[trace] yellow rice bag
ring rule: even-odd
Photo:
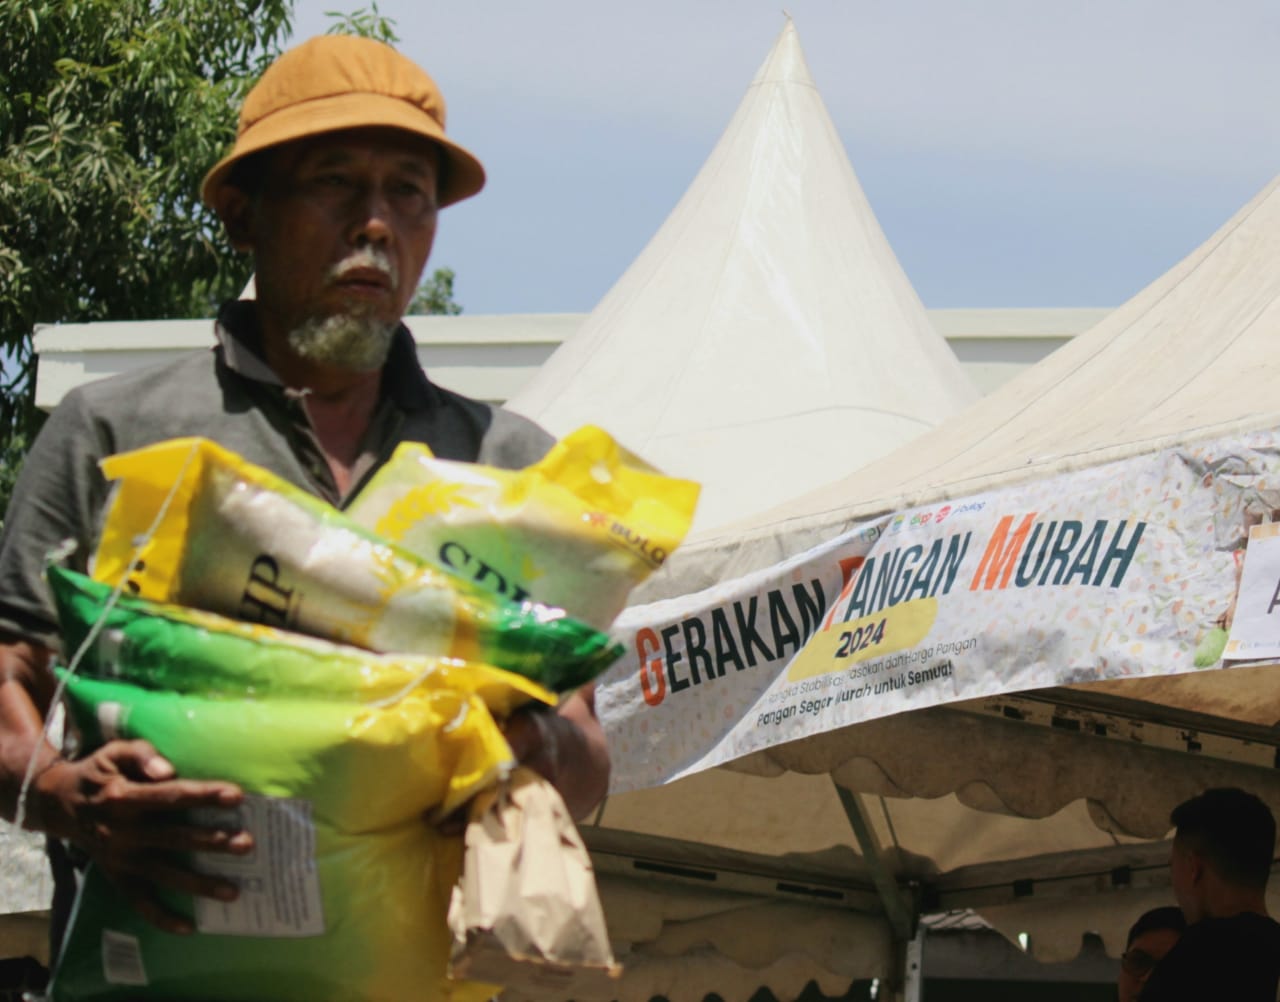
[[[355,522],[516,601],[529,598],[558,607],[599,628],[606,629],[626,602],[629,592],[662,564],[689,529],[700,488],[693,482],[664,476],[621,447],[605,431],[588,425],[562,439],[541,461],[524,470],[514,471],[436,458],[425,445],[403,443],[352,502],[347,512]]]
[[[104,474],[118,481],[93,564],[93,577],[114,586],[126,578],[129,590],[143,598],[199,608],[244,620],[297,631],[377,651],[412,653],[481,662],[524,674],[559,692],[584,683],[615,661],[620,649],[602,633],[547,606],[511,602],[370,533],[327,504],[205,439],[175,439],[103,460]]]

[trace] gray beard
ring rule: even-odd
[[[288,342],[293,352],[300,358],[317,363],[358,372],[368,372],[381,368],[386,360],[397,325],[384,323],[371,317],[349,314],[340,314],[332,316],[308,319],[288,334]]]

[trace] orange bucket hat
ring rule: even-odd
[[[483,165],[469,152],[445,136],[445,103],[434,80],[412,61],[384,43],[356,36],[329,35],[316,37],[282,54],[265,72],[247,96],[240,114],[236,140],[231,151],[208,172],[201,188],[205,203],[217,209],[217,196],[236,163],[248,155],[282,143],[332,131],[365,127],[391,127],[422,135],[438,144],[445,160],[438,195],[441,208],[475,194],[485,185]]]

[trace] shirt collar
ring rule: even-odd
[[[225,364],[239,375],[252,380],[278,386],[281,382],[262,357],[261,339],[253,300],[234,300],[223,303],[215,322],[215,335],[221,348]]]
[[[227,366],[242,377],[273,386],[283,386],[278,377],[262,357],[261,337],[253,300],[233,300],[222,305],[215,323],[215,333]],[[408,327],[401,323],[395,332],[382,375],[382,392],[402,411],[430,410],[436,407],[439,399],[437,389],[429,380],[417,356],[416,344]]]

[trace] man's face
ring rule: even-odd
[[[1118,986],[1119,1002],[1136,1002],[1151,972],[1159,961],[1165,956],[1177,941],[1180,934],[1173,929],[1151,929],[1135,937],[1122,958]]]
[[[380,128],[343,131],[285,145],[271,154],[260,196],[243,202],[240,233],[233,214],[224,214],[234,240],[254,251],[257,295],[265,337],[286,338],[294,353],[317,362],[363,371],[380,367],[392,334],[412,297],[431,250],[436,228],[439,152],[432,142],[405,132]]]

